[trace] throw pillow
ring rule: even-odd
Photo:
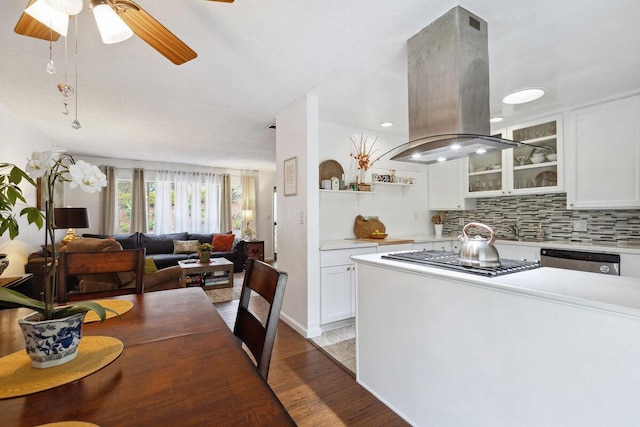
[[[191,254],[197,252],[200,242],[197,240],[173,240],[174,249],[173,254]]]
[[[217,233],[213,235],[212,244],[212,252],[230,252],[232,249],[235,235],[231,234],[217,234]]]
[[[145,274],[150,274],[155,272],[158,270],[153,258],[146,258],[145,261]]]

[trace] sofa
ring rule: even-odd
[[[135,249],[141,247],[146,248],[146,258],[152,258],[158,269],[162,269],[172,266],[177,265],[179,261],[198,257],[197,252],[186,252],[176,253],[176,242],[198,241],[200,243],[212,243],[215,234],[223,234],[228,235],[233,233],[210,233],[200,234],[183,232],[179,233],[161,234],[149,234],[137,232],[132,234],[117,234],[111,235],[89,234],[83,234],[83,237],[96,238],[112,238],[121,244],[123,249]],[[234,237],[231,250],[227,251],[212,251],[211,258],[222,257],[234,263],[234,272],[242,272],[245,261],[245,241]]]
[[[107,291],[134,287],[138,271],[125,271],[127,272],[83,274],[65,279],[68,288],[63,289],[62,283],[58,283],[60,291],[64,294],[68,292],[73,293],[81,293]],[[145,271],[147,267],[139,273],[143,275],[143,286],[144,292],[149,292],[186,287],[182,280],[182,269],[176,265],[164,268]],[[67,245],[61,247],[60,252],[73,253],[88,253],[95,254],[95,263],[99,263],[101,253],[106,252],[123,251],[122,245],[113,239],[89,238],[71,240]],[[59,293],[58,300],[62,301],[66,300]]]

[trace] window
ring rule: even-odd
[[[242,235],[243,226],[242,209],[242,185],[234,185],[232,182],[231,191],[231,211],[232,227],[232,231],[238,236]]]
[[[117,216],[116,233],[131,233],[132,199],[132,180],[116,179],[117,189]]]
[[[147,203],[147,228],[145,232],[158,234],[184,231],[208,233],[219,231],[220,193],[220,186],[215,175],[194,173],[178,174],[171,172],[149,174],[150,180],[145,180]],[[116,199],[117,215],[115,227],[115,233],[128,233],[141,230],[131,230],[132,206],[132,179],[125,177],[129,171],[124,169],[119,171],[124,176],[116,178]],[[239,179],[232,178],[232,192],[231,215],[233,232],[239,235],[242,225],[242,187]]]

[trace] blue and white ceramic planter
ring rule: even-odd
[[[25,339],[27,353],[32,361],[32,366],[36,368],[47,368],[61,365],[74,359],[77,355],[77,349],[81,339],[83,322],[86,313],[80,313],[61,319],[43,320],[40,313],[35,312],[18,320]]]

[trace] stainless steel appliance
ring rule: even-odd
[[[460,263],[466,266],[491,267],[499,267],[501,264],[498,252],[493,244],[496,238],[495,231],[483,223],[469,223],[463,228],[462,235],[458,236],[458,239],[462,244],[459,251]],[[473,227],[485,230],[491,232],[489,240],[480,236],[469,237],[467,233],[468,229]]]
[[[493,277],[528,270],[540,267],[540,262],[534,261],[500,259],[500,265],[487,267],[473,266],[464,265],[459,255],[451,252],[430,250],[423,250],[421,251],[400,252],[383,255],[382,258],[397,261],[415,263],[427,266],[449,269],[467,273],[491,277]]]
[[[620,275],[620,256],[616,254],[588,252],[542,248],[540,260],[541,266],[590,272],[613,275]]]

